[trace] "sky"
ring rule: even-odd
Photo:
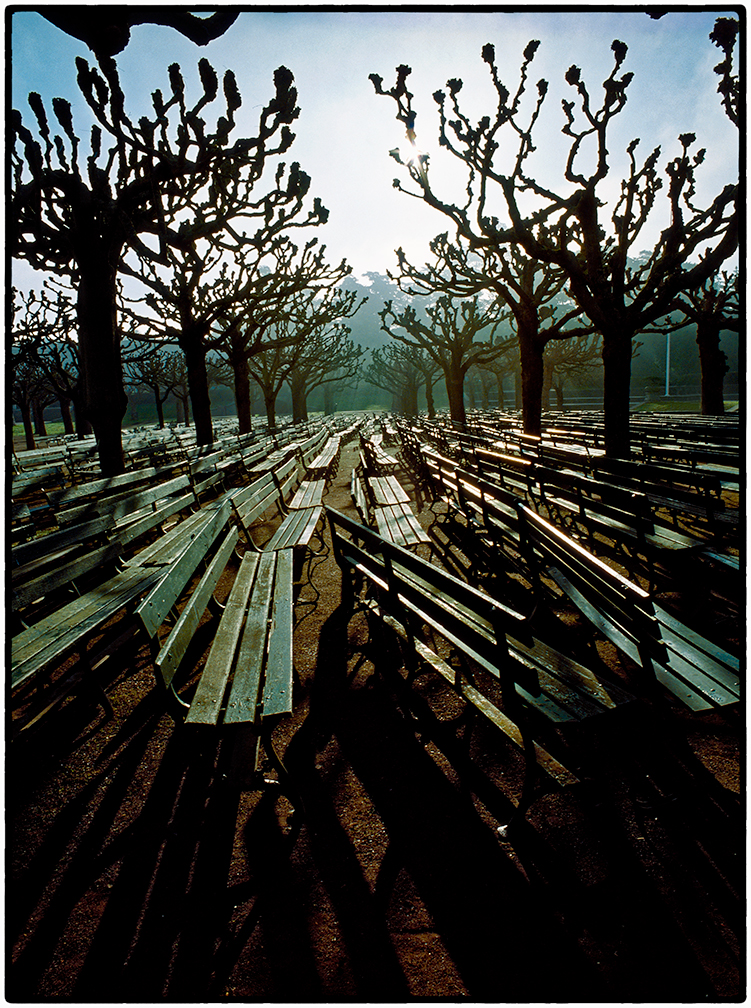
[[[541,42],[529,76],[532,84],[544,76],[550,88],[536,132],[538,150],[533,163],[540,179],[559,180],[565,151],[561,99],[575,97],[563,76],[572,63],[580,67],[595,102],[612,67],[611,41],[625,41],[629,51],[621,71],[634,73],[625,108],[616,119],[609,143],[612,164],[608,195],[615,196],[626,144],[638,136],[641,159],[660,144],[660,166],[678,153],[677,135],[694,132],[708,156],[699,170],[698,194],[707,202],[738,175],[738,134],[720,107],[714,66],[722,56],[707,38],[718,16],[734,16],[724,9],[674,8],[657,21],[632,7],[547,8],[543,12],[522,4],[496,13],[476,5],[467,11],[435,6],[408,11],[396,7],[363,10],[282,8],[244,11],[225,35],[200,48],[166,26],[135,26],[128,47],[116,57],[130,115],[135,119],[151,112],[150,93],[159,88],[168,93],[167,66],[178,61],[189,89],[198,96],[198,59],[206,57],[220,75],[228,68],[235,72],[243,102],[234,136],[254,135],[259,111],[273,94],[273,71],[282,64],[294,73],[301,115],[293,127],[297,137],[285,160],[298,161],[312,179],[311,190],[331,212],[328,225],[315,230],[333,262],[346,257],[356,276],[396,269],[395,249],[402,246],[416,265],[429,260],[428,241],[449,227],[444,215],[392,188],[395,176],[407,183],[406,170],[389,157],[389,149],[405,147],[404,128],[394,119],[395,103],[376,95],[367,75],[377,72],[389,89],[400,63],[413,67],[408,86],[415,96],[417,145],[431,155],[431,181],[439,197],[458,202],[464,189],[464,175],[451,155],[437,148],[438,116],[432,94],[453,77],[463,79],[462,103],[473,121],[493,112],[493,97],[480,50],[489,41],[495,46],[502,81],[515,91],[522,51],[532,38]],[[75,56],[96,62],[85,44],[63,33],[37,13],[23,11],[11,16],[11,100],[29,126],[35,124],[25,98],[29,90],[41,93],[51,114],[52,96],[71,100],[78,132],[88,131],[87,109],[75,83]],[[643,247],[655,240],[665,221],[657,215]],[[22,267],[18,275],[21,284],[39,277]]]

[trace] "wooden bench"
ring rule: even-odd
[[[292,458],[277,470],[259,477],[246,487],[231,492],[228,496],[249,546],[254,550],[274,550],[292,548],[307,548],[321,518],[322,505],[307,506],[290,510],[285,505],[285,497],[299,482],[300,472],[296,458]],[[284,519],[268,542],[261,546],[256,543],[251,530],[253,523],[272,508]]]
[[[648,467],[634,460],[602,459],[593,460],[592,469],[601,481],[614,483],[619,486],[644,494],[654,506],[668,510],[676,524],[680,517],[690,516],[695,519],[704,519],[713,533],[721,526],[728,533],[738,526],[738,513],[726,508],[724,501],[713,492],[683,489],[672,484],[648,478]]]
[[[364,468],[379,475],[386,474],[393,471],[400,466],[398,459],[385,452],[381,445],[372,438],[361,434],[361,450]]]
[[[646,693],[654,696],[657,681],[690,710],[701,711],[737,703],[740,695],[738,659],[706,640],[655,604],[648,593],[594,556],[565,533],[522,504],[518,508],[531,571],[541,600],[549,597],[542,575],[549,577],[587,619],[642,671],[636,679],[642,682]]]
[[[327,441],[323,449],[308,465],[306,475],[309,480],[316,480],[323,479],[328,483],[337,472],[341,445],[341,440],[339,436],[331,436]]]
[[[559,728],[635,707],[634,698],[619,686],[599,680],[592,672],[533,637],[529,619],[331,508],[327,508],[335,558],[342,572],[342,603],[352,610],[360,585],[366,586],[366,608],[395,629],[407,643],[406,663],[413,679],[424,669],[438,673],[460,696],[526,754],[526,776],[516,813],[522,815],[531,803],[535,781],[540,774],[562,788],[578,782],[578,774],[537,742],[540,732],[549,737],[546,746],[560,745]],[[452,664],[444,655],[451,650],[462,656],[459,665]]]
[[[291,548],[262,553],[247,551],[242,557],[225,604],[219,605],[213,596],[239,541],[239,530],[227,527],[228,508],[205,525],[165,578],[142,600],[135,614],[151,643],[158,680],[179,703],[184,724],[211,727],[234,733],[236,748],[233,775],[244,785],[256,786],[261,744],[281,776],[286,773],[273,745],[272,731],[279,718],[292,714],[293,686],[293,556]],[[185,661],[196,631],[208,610],[220,615],[209,652],[197,682],[187,686],[178,680],[186,674]],[[159,633],[173,607],[186,590],[190,591],[179,615],[166,635]],[[196,581],[195,575],[200,563],[206,568]]]
[[[391,492],[395,503],[375,505],[375,496],[369,485],[372,478],[366,474],[362,477],[353,469],[351,481],[351,492],[353,500],[362,520],[367,524],[376,526],[380,535],[392,542],[404,546],[417,546],[423,544],[432,547],[432,541],[429,534],[420,524],[410,505],[410,497],[403,492],[397,493]]]
[[[173,471],[170,467],[155,468],[151,467],[123,473],[119,476],[96,480],[60,491],[47,493],[46,497],[48,506],[56,522],[60,527],[110,513],[116,509],[118,504],[129,499],[132,495],[142,491],[146,492],[158,486],[163,486],[175,477]]]
[[[229,502],[224,502],[194,514],[178,524],[140,554],[130,559],[117,574],[105,580],[106,563],[113,559],[120,559],[116,543],[95,552],[103,579],[72,602],[57,607],[55,611],[14,636],[12,640],[11,689],[23,699],[31,692],[31,718],[23,717],[22,728],[28,727],[59,703],[84,679],[95,687],[103,707],[108,708],[108,702],[93,674],[114,652],[122,657],[123,648],[133,643],[138,631],[138,622],[132,618],[139,599],[153,587],[149,600],[165,596],[165,578],[177,578],[192,553],[199,559],[205,551],[208,532],[227,525],[230,514]],[[71,575],[80,575],[76,565],[88,563],[91,554],[71,563]],[[65,674],[55,677],[58,669],[72,658],[77,658]]]

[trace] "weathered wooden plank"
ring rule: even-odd
[[[120,553],[120,546],[116,543],[112,543],[72,560],[67,560],[62,566],[23,584],[13,590],[13,608],[18,609],[26,606],[59,588],[73,583],[75,579],[90,571],[102,566],[117,558]]]
[[[293,550],[283,550],[278,553],[273,607],[269,637],[269,645],[266,674],[263,693],[263,718],[292,713],[293,641]]]
[[[156,527],[173,515],[196,505],[193,495],[189,494],[180,497],[168,498],[165,504],[142,518],[130,524],[119,526],[116,531],[118,540],[124,545]]]
[[[68,546],[80,544],[102,536],[116,524],[112,517],[107,516],[77,526],[73,526],[62,531],[47,534],[26,543],[20,544],[14,547],[11,552],[11,557],[14,564],[20,566]]]
[[[388,476],[368,476],[368,482],[373,492],[375,504],[381,506],[399,504],[409,504],[410,498],[408,494],[404,490],[396,477],[392,475]]]
[[[322,504],[323,494],[325,487],[325,479],[317,479],[319,480],[306,481],[301,484],[288,506],[290,510],[294,510],[318,506]]]
[[[11,644],[12,663],[11,684],[16,687],[30,676],[47,667],[51,662],[60,660],[118,611],[131,603],[159,578],[159,570],[131,568],[113,578],[100,588],[85,595],[52,614],[13,638]]]
[[[155,667],[162,677],[164,683],[168,686],[176,673],[214,591],[239,538],[238,529],[231,529],[227,534],[205,572],[155,659]]]
[[[298,546],[303,546],[307,545],[319,521],[322,511],[322,506],[291,511],[264,549],[269,550],[278,550]]]
[[[141,620],[146,632],[150,637],[154,635],[178,599],[189,579],[228,520],[229,506],[208,514],[202,513],[203,525],[196,530],[193,538],[187,541],[185,549],[175,563],[171,564],[156,586],[140,604],[137,609],[136,614]]]
[[[258,563],[258,554],[246,553],[243,558],[207,660],[186,719],[187,723],[199,723],[216,724],[219,717],[226,687],[233,668],[237,645],[242,629]]]
[[[252,594],[249,600],[247,617],[237,658],[235,672],[224,718],[224,723],[235,723],[255,721],[260,688],[268,651],[269,620],[277,555],[269,553],[261,555]]]

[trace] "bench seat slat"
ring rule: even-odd
[[[165,533],[149,545],[140,550],[126,562],[126,566],[162,566],[171,564],[184,548],[185,540],[189,539],[205,519],[205,513],[197,511],[177,523]]]
[[[292,550],[283,550],[276,553],[277,563],[274,603],[271,618],[267,666],[263,695],[263,717],[271,717],[292,713],[293,601],[293,557]]]
[[[137,611],[149,636],[153,636],[179,598],[184,586],[219,533],[220,529],[227,522],[229,507],[224,507],[208,515],[202,511],[203,524],[190,539],[185,539],[185,546],[182,553],[174,563],[169,565],[166,572],[155,587],[140,604]]]
[[[252,593],[248,600],[249,606],[238,654],[235,672],[224,717],[224,723],[254,722],[265,657],[267,652],[268,616],[274,584],[275,557],[271,554],[264,554],[260,556]]]
[[[281,550],[295,546],[304,546],[308,544],[322,514],[322,506],[299,509],[289,513],[271,539],[265,546],[263,550]]]
[[[237,643],[241,633],[259,557],[253,553],[245,553],[218,628],[186,719],[188,723],[217,724],[226,688],[232,669]]]
[[[379,533],[383,537],[401,546],[414,545],[421,543],[430,543],[430,537],[420,525],[414,513],[403,505],[393,505],[374,508],[374,515]]]

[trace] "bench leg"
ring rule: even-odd
[[[535,799],[539,775],[534,739],[525,723],[526,719],[518,711],[518,705],[513,703],[508,714],[518,727],[522,737],[525,766],[522,790],[518,803],[508,823],[499,827],[498,832],[504,838],[511,841],[514,833],[524,821],[527,812]]]

